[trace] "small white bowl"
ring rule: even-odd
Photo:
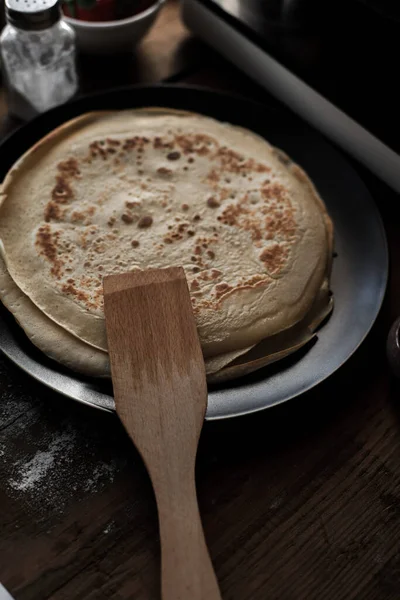
[[[64,15],[64,19],[74,30],[76,34],[76,40],[78,49],[85,53],[94,54],[109,54],[132,51],[134,47],[144,36],[153,24],[161,7],[165,0],[156,0],[154,4],[147,9],[131,17],[113,21],[92,22],[75,19]]]

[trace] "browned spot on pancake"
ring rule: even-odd
[[[181,156],[181,153],[177,151],[173,151],[175,152],[169,152],[171,153],[167,154],[167,159],[172,161],[179,160]]]
[[[267,270],[272,274],[276,273],[284,266],[287,252],[280,244],[274,244],[264,249],[260,255],[260,260],[264,263]]]
[[[116,218],[112,216],[108,219],[108,226],[111,227],[115,224]]]
[[[141,228],[147,228],[151,226],[153,222],[153,218],[150,216],[149,215],[141,217],[138,223],[138,227]]]
[[[132,150],[136,148],[144,148],[142,147],[150,142],[149,138],[139,136],[135,136],[131,138],[126,138],[123,143],[122,150],[125,151]]]
[[[131,224],[134,220],[134,218],[132,214],[128,213],[123,213],[121,217],[121,220],[127,224]]]
[[[194,164],[195,159],[193,157],[189,157],[188,159],[188,163],[192,164],[193,162]]]
[[[121,141],[115,139],[107,138],[106,141],[109,145],[114,146],[119,146],[121,145]]]
[[[195,279],[191,282],[190,286],[190,290],[193,291],[195,291],[200,289],[200,285],[198,281]]]
[[[254,241],[258,241],[262,239],[262,235],[260,229],[254,228],[252,231],[252,240]]]
[[[212,169],[208,174],[206,180],[212,183],[218,183],[220,179],[220,176],[216,169]]]
[[[252,240],[256,246],[260,247],[262,239],[267,239],[271,240],[277,237],[287,242],[292,241],[296,234],[296,224],[290,202],[288,198],[286,189],[282,186],[277,184],[264,186],[261,191],[266,203],[259,209],[255,209],[251,201],[250,194],[247,193],[235,203],[225,206],[222,214],[216,218],[226,225],[239,228],[250,233]],[[280,210],[275,201],[277,197],[284,207]],[[265,216],[264,220],[262,217],[263,213]]]
[[[56,177],[56,184],[52,191],[52,198],[55,202],[63,204],[69,202],[67,201],[74,197],[74,194],[71,187],[65,177],[60,175]]]
[[[211,278],[207,272],[208,271],[203,271],[199,276],[199,278],[203,281],[209,281]]]
[[[286,199],[286,188],[282,185],[278,183],[267,183],[268,179],[263,185],[261,189],[261,194],[265,200],[275,200],[281,201]]]
[[[62,173],[62,175],[73,177],[77,178],[80,174],[80,171],[77,160],[73,158],[70,158],[66,160],[61,162],[57,165],[58,170]]]
[[[77,222],[82,221],[84,220],[86,216],[84,212],[77,211],[73,211],[71,215],[71,222],[73,223]]]
[[[196,233],[192,230],[188,230],[187,233],[188,236],[194,236],[195,234]]]
[[[170,140],[166,140],[158,136],[153,140],[153,147],[156,149],[168,149],[172,150],[174,147],[174,142]]]
[[[54,245],[52,241],[52,236],[49,227],[43,226],[39,228],[37,236],[36,245],[39,245],[42,249],[41,254],[45,256],[49,261],[53,261],[57,255],[56,247]]]
[[[164,237],[164,243],[168,244],[172,244],[173,242],[173,240],[172,239],[168,237]]]
[[[97,243],[94,247],[94,251],[99,254],[102,253],[104,253],[106,250],[106,245],[103,243]]]
[[[246,160],[242,155],[231,149],[224,147],[220,147],[216,154],[216,157],[220,162],[222,170],[238,174],[246,175],[249,172],[265,173],[271,171],[270,167],[251,158]]]
[[[89,154],[91,158],[96,158],[94,157],[100,156],[104,159],[108,158],[107,157],[107,153],[106,151],[102,146],[103,144],[99,141],[95,141],[90,144],[89,149]]]
[[[127,208],[131,209],[135,207],[140,205],[140,202],[138,201],[126,201],[125,204]]]
[[[195,214],[197,215],[194,215],[193,220],[194,221],[199,221],[201,218],[199,214]]]
[[[213,251],[209,250],[207,251],[207,255],[210,259],[214,259],[215,257],[215,253]]]
[[[87,304],[90,299],[89,295],[82,291],[83,290],[78,290],[74,285],[70,283],[71,284],[63,284],[61,288],[62,292],[66,294],[69,294],[73,296],[78,300]]]
[[[44,212],[44,218],[46,222],[48,222],[53,219],[54,220],[56,220],[60,218],[61,214],[61,210],[59,204],[53,201],[50,201],[47,205]]]
[[[198,273],[200,270],[200,268],[196,266],[195,265],[192,269],[193,274],[194,273]]]
[[[132,239],[131,244],[133,248],[137,248],[139,246],[139,242],[137,240],[133,240]]]
[[[259,173],[266,173],[271,171],[271,168],[266,165],[253,160],[254,159],[248,159],[243,167],[251,171],[253,171]]]
[[[268,280],[264,277],[266,276],[259,275],[255,275],[251,277],[246,279],[245,280],[242,286],[240,286],[242,289],[246,287],[256,287],[260,285],[261,284],[266,284]]]
[[[157,173],[162,176],[168,176],[172,175],[173,171],[170,169],[163,167],[161,167],[157,169]]]
[[[219,190],[219,200],[222,201],[228,198],[229,197],[231,192],[230,191],[228,188],[223,188]]]
[[[188,204],[183,203],[181,207],[183,211],[187,211],[189,208]]]
[[[211,208],[217,208],[221,205],[220,204],[215,198],[216,197],[209,197],[207,200],[207,205]]]
[[[194,251],[195,255],[200,255],[202,252],[202,248],[198,245],[196,246]]]
[[[292,214],[292,210],[288,208],[282,212],[275,212],[275,218],[271,216],[266,217],[265,226],[267,230],[267,234],[272,234],[276,231],[288,241],[292,240],[296,234],[296,224]]]
[[[217,141],[210,136],[203,134],[186,134],[184,135],[177,135],[175,138],[177,145],[183,150],[184,154],[195,153],[201,156],[206,155],[210,153],[212,148],[218,147]]]
[[[217,298],[220,298],[228,292],[232,290],[233,289],[232,286],[231,286],[224,282],[221,282],[223,283],[216,284],[215,289]]]
[[[57,254],[59,236],[60,236],[59,232],[51,232],[50,226],[46,224],[40,227],[36,235],[35,245],[39,250],[39,254],[45,257],[52,265],[51,270],[52,275],[60,279],[62,267],[66,264]]]
[[[212,279],[216,279],[222,275],[222,272],[216,269],[212,269],[211,272],[211,277]]]
[[[135,148],[137,144],[137,141],[134,139],[136,138],[128,138],[130,139],[125,139],[122,147],[123,151],[131,150]]]

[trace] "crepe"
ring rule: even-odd
[[[248,131],[198,115],[164,109],[145,109],[116,113],[92,113],[70,121],[48,135],[22,157],[10,171],[1,189],[0,232],[8,272],[22,293],[46,320],[67,333],[69,341],[58,360],[62,359],[73,339],[103,357],[107,348],[102,303],[102,275],[133,269],[183,265],[187,277],[204,356],[217,371],[259,342],[300,324],[310,312],[320,291],[328,285],[332,245],[332,225],[325,208],[312,184],[302,170],[263,139]],[[18,320],[25,330],[29,329],[28,310],[19,310]],[[37,330],[35,343],[40,347],[45,334]],[[8,289],[6,284],[0,294],[4,300]],[[322,315],[330,302],[326,301]]]
[[[21,324],[29,340],[48,356],[72,370],[87,376],[99,378],[111,378],[111,373],[108,353],[88,345],[71,334],[46,317],[18,287],[14,282],[8,272],[4,261],[0,256],[0,296],[3,303],[14,316],[17,322]],[[290,355],[308,343],[314,337],[316,329],[331,310],[333,301],[326,288],[322,288],[313,306],[303,321],[292,328],[280,333],[252,348],[204,359],[208,383],[218,383],[236,378],[250,373]]]

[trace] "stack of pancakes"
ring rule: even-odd
[[[247,373],[282,358],[307,343],[334,305],[329,291],[333,230],[327,211],[310,180],[287,156],[250,131],[193,113],[157,108],[127,111],[88,113],[61,126],[32,147],[10,170],[0,191],[0,236],[1,242],[0,297],[32,341],[44,353],[75,371],[98,377],[110,376],[103,308],[102,276],[132,270],[182,265],[185,269],[209,381],[223,380]]]

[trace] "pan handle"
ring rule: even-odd
[[[394,322],[390,330],[388,335],[386,349],[388,361],[390,366],[393,373],[396,377],[400,378],[400,316]]]

